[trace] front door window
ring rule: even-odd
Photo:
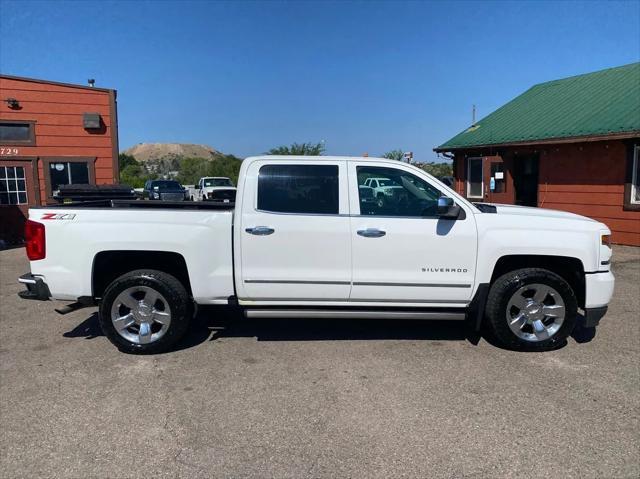
[[[400,169],[381,167],[358,166],[357,171],[360,208],[360,215],[415,217],[430,217],[437,215],[437,203],[441,192],[425,181],[410,173]]]

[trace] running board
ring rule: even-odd
[[[80,297],[77,302],[71,303],[61,307],[53,309],[59,314],[63,315],[71,313],[80,309],[90,307],[96,305],[92,298],[84,297]]]
[[[411,319],[434,320],[465,320],[466,316],[466,312],[434,311],[401,311],[359,310],[307,309],[245,309],[244,313],[246,318],[259,318],[263,319],[278,318],[286,319],[295,318],[322,319]]]

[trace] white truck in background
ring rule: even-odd
[[[230,178],[226,177],[202,177],[195,186],[189,188],[189,200],[194,201],[218,201],[224,203],[231,203],[235,201],[235,196],[237,190]]]
[[[168,350],[186,331],[196,305],[236,305],[249,317],[365,318],[465,320],[477,330],[482,326],[499,342],[512,349],[544,351],[564,343],[576,325],[594,327],[605,314],[614,289],[608,226],[583,216],[546,209],[472,203],[420,169],[398,161],[371,158],[266,156],[244,159],[240,172],[238,193],[234,203],[209,202],[107,201],[31,208],[26,226],[26,249],[31,271],[18,279],[28,288],[19,295],[25,299],[75,301],[66,312],[88,305],[99,305],[99,322],[106,336],[123,352],[152,353]],[[368,178],[386,178],[402,189],[399,201],[377,203]]]

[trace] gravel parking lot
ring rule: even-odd
[[[216,308],[201,311],[189,337],[173,353],[143,357],[120,354],[98,330],[94,307],[61,317],[53,311],[55,303],[20,301],[16,278],[29,268],[22,248],[0,252],[0,440],[2,477],[275,477],[566,477],[623,478],[640,476],[640,250],[616,246],[613,263],[617,281],[615,298],[594,339],[571,339],[566,347],[550,353],[517,353],[496,348],[482,339],[474,346],[459,323],[434,322],[267,320],[248,321]]]

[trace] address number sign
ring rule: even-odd
[[[0,156],[17,156],[19,153],[19,149],[14,147],[0,147]]]

